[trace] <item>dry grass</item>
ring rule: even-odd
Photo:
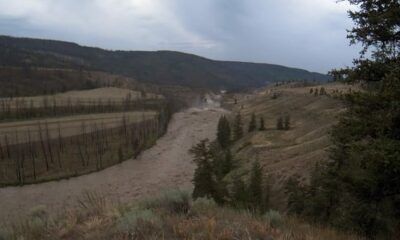
[[[245,134],[244,138],[232,146],[241,167],[238,171],[243,172],[247,171],[252,161],[258,159],[264,167],[265,172],[270,175],[273,182],[273,187],[276,192],[272,200],[275,208],[283,209],[285,204],[282,188],[288,177],[294,174],[299,174],[304,180],[308,179],[310,171],[318,161],[328,160],[328,150],[331,144],[329,133],[331,127],[336,123],[338,115],[345,110],[341,101],[327,95],[317,96],[310,94],[309,89],[322,86],[302,87],[278,86],[280,87],[272,87],[245,94],[238,94],[234,96],[239,102],[234,106],[232,97],[225,99],[228,106],[236,112],[240,111],[244,120],[244,129],[246,133],[252,112],[257,115],[257,125],[260,115],[264,117],[266,130]],[[279,117],[290,115],[291,121],[291,127],[289,131],[276,130],[276,122]],[[359,88],[348,85],[335,84],[322,85],[328,92],[336,90],[345,91],[350,88],[354,90]]]
[[[165,204],[158,204],[161,199],[151,200],[129,206],[112,203],[106,200],[102,195],[89,192],[82,197],[82,206],[74,211],[68,210],[56,217],[51,217],[42,209],[35,210],[28,219],[23,220],[16,224],[12,224],[0,231],[4,238],[11,239],[28,239],[32,240],[41,239],[77,239],[138,239],[142,240],[161,239],[188,239],[221,240],[244,239],[309,240],[320,239],[341,240],[362,239],[351,235],[337,232],[332,229],[305,224],[299,220],[282,216],[276,212],[272,215],[260,216],[255,216],[247,212],[218,207],[213,201],[202,199],[192,202],[185,194],[180,192],[161,198]],[[190,206],[186,211],[170,207],[177,203]],[[278,218],[281,224],[270,224]],[[175,203],[170,205],[169,201]]]

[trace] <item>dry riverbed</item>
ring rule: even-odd
[[[194,165],[188,152],[191,146],[205,138],[214,139],[218,118],[226,112],[215,104],[210,104],[206,107],[198,108],[191,108],[175,114],[171,121],[166,134],[158,140],[156,145],[145,151],[136,159],[132,159],[99,172],[69,179],[19,187],[9,187],[0,189],[0,218],[4,221],[14,220],[19,217],[26,215],[33,208],[39,205],[45,206],[51,212],[56,212],[70,206],[74,206],[85,191],[97,191],[116,201],[127,202],[140,198],[159,194],[161,192],[174,189],[191,190]]]

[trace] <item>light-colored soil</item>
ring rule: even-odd
[[[172,189],[183,189],[188,190],[192,188],[192,181],[194,166],[188,151],[192,146],[204,138],[215,139],[216,127],[219,117],[226,112],[216,105],[212,104],[202,108],[192,108],[178,113],[173,116],[166,134],[158,140],[156,145],[150,149],[145,151],[136,159],[132,159],[99,172],[66,180],[19,187],[11,187],[0,189],[0,220],[7,221],[26,215],[34,206],[45,205],[51,212],[55,212],[66,207],[75,205],[79,197],[86,191],[96,191],[104,194],[109,198],[124,202],[147,196],[156,195],[164,191]]]
[[[62,137],[69,137],[82,134],[84,129],[87,134],[94,130],[93,126],[95,125],[100,129],[104,128],[107,129],[122,126],[123,122],[122,121],[125,116],[126,124],[137,122],[148,119],[153,118],[157,113],[149,111],[147,112],[137,112],[93,114],[79,115],[57,118],[53,118],[38,120],[21,121],[5,123],[0,123],[0,143],[4,144],[6,135],[7,135],[8,143],[11,144],[15,144],[18,137],[18,143],[24,143],[28,141],[28,131],[30,131],[32,141],[39,141],[40,138],[39,133],[39,129],[42,129],[42,134],[46,135],[46,123],[49,130],[49,136],[51,139],[58,138],[59,134],[59,127]]]

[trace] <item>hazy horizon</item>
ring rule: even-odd
[[[279,2],[251,0],[244,2],[236,0],[209,0],[198,2],[190,2],[175,0],[162,1],[158,0],[149,1],[139,0],[122,1],[118,0],[69,1],[31,0],[11,1],[0,0],[0,35],[58,40],[78,43],[80,45],[116,50],[147,51],[167,50],[189,53],[216,60],[236,61],[275,64],[306,69],[313,72],[325,73],[333,68],[351,65],[353,59],[357,56],[359,49],[349,46],[345,31],[351,27],[351,21],[347,18],[348,3],[338,3],[334,0],[300,0],[284,0]]]

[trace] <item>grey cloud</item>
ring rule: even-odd
[[[332,4],[336,0],[206,0],[196,1],[174,0],[82,0],[35,0],[42,5],[37,7],[26,4],[14,5],[10,7],[7,0],[0,0],[0,34],[4,34],[59,39],[114,49],[151,50],[166,49],[189,52],[217,59],[274,63],[303,68],[314,71],[325,72],[332,68],[351,64],[352,59],[357,55],[358,49],[348,46],[345,29],[351,27],[345,9],[341,9]]]

